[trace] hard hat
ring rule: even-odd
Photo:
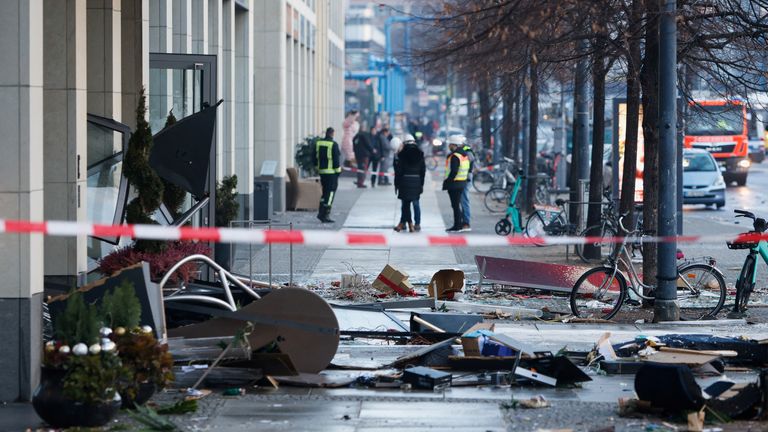
[[[415,135],[416,138],[421,138],[423,135],[424,134],[420,131],[416,131],[414,135]]]
[[[403,143],[401,139],[397,137],[393,137],[390,141],[391,148],[398,152],[403,145]]]
[[[411,142],[415,142],[416,141],[413,135],[409,134],[405,134],[403,137],[402,141],[405,143]]]
[[[462,135],[452,135],[448,137],[447,142],[448,145],[462,145],[466,142],[466,138]]]

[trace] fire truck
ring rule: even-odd
[[[744,102],[739,100],[701,100],[689,102],[685,125],[684,146],[688,148],[696,148],[708,150],[717,161],[723,174],[724,180],[728,183],[735,182],[741,186],[745,185],[751,163],[748,157],[748,123],[746,107]]]

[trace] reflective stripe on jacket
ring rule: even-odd
[[[340,166],[334,166],[333,147],[335,142],[327,140],[318,140],[316,143],[316,158],[318,165],[318,170],[319,174],[332,174],[341,172]]]
[[[445,175],[446,180],[450,177],[451,169],[450,165],[451,157],[457,157],[459,161],[459,167],[455,177],[451,180],[456,181],[467,181],[470,167],[470,161],[467,156],[457,152],[454,152],[446,158]]]

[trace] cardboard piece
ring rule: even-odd
[[[394,293],[403,296],[414,296],[414,286],[408,281],[408,274],[397,269],[391,265],[387,264],[376,279],[372,282],[372,286],[383,293],[390,295]]]
[[[435,290],[437,290],[437,300],[452,300],[455,294],[461,292],[464,286],[464,281],[465,277],[463,271],[450,269],[442,269],[434,274],[428,286],[429,297],[434,298],[435,296]]]

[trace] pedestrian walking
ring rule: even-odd
[[[388,128],[384,127],[378,135],[379,141],[380,151],[379,172],[378,181],[380,185],[392,185],[387,174],[392,164],[393,155],[394,151],[392,150],[390,140],[392,139]]]
[[[342,125],[343,132],[342,139],[342,149],[344,153],[345,165],[351,166],[351,162],[354,157],[353,142],[353,138],[356,136],[360,129],[359,118],[359,113],[355,110],[350,110],[346,115]]]
[[[315,156],[316,164],[320,177],[322,192],[317,218],[323,223],[331,223],[335,222],[330,218],[331,209],[335,193],[338,186],[338,178],[341,172],[341,167],[340,162],[341,156],[339,146],[334,140],[334,128],[328,127],[324,138],[316,141],[316,149]]]
[[[452,141],[456,143],[459,148],[459,152],[463,153],[469,160],[469,170],[466,185],[462,194],[461,203],[464,219],[462,231],[471,231],[471,211],[469,195],[476,156],[471,147],[467,142],[466,138],[462,135],[454,135],[448,138],[449,143]]]
[[[424,154],[418,146],[412,135],[406,134],[403,140],[402,147],[397,153],[394,159],[394,167],[395,175],[394,184],[396,193],[401,202],[401,215],[398,225],[393,228],[398,233],[407,227],[409,232],[420,231],[420,216],[419,199],[423,191],[426,169]],[[399,138],[393,138],[391,143],[400,145]],[[411,217],[411,206],[414,206],[414,221]]]
[[[364,131],[360,131],[353,140],[354,152],[358,170],[356,184],[358,188],[366,188],[365,182],[367,170],[374,150],[372,143],[376,136],[376,126],[370,128],[370,132]]]
[[[387,128],[385,128],[372,136],[372,154],[370,159],[371,181],[371,187],[375,187],[377,182],[379,169],[381,165],[381,156],[382,152],[380,136],[379,135]]]
[[[446,157],[445,172],[445,177],[442,189],[448,192],[453,212],[453,225],[445,231],[449,232],[463,232],[465,226],[463,211],[461,205],[461,196],[467,184],[470,163],[468,157],[459,151],[459,145],[449,141],[449,149],[451,153]]]

